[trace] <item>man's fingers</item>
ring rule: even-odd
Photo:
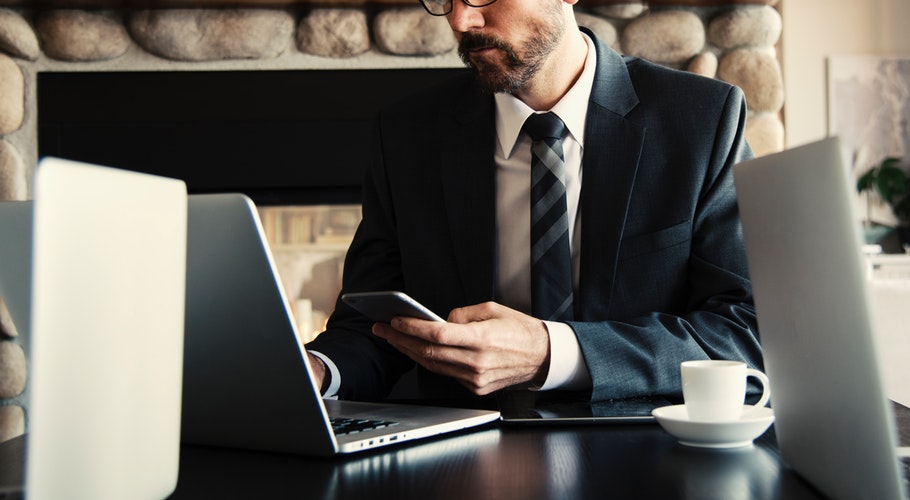
[[[414,337],[428,343],[447,346],[473,348],[477,348],[478,337],[463,325],[455,325],[451,324],[404,317],[397,317],[392,319],[390,326],[392,330]]]
[[[548,333],[544,324],[539,320],[494,303],[485,303],[453,310],[449,316],[449,322],[445,323],[398,317],[393,319],[390,324],[375,324],[372,330],[375,334],[425,368],[435,373],[453,378],[476,394],[484,394],[509,386],[534,380],[541,372],[549,356]]]

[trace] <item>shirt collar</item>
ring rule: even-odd
[[[582,33],[586,41],[588,49],[583,70],[577,81],[551,110],[561,118],[567,127],[569,134],[584,148],[584,132],[587,106],[593,84],[596,64],[595,49],[592,41],[586,34]],[[520,100],[508,93],[496,93],[494,97],[496,106],[496,129],[500,148],[506,158],[510,157],[519,137],[524,121],[535,111]]]

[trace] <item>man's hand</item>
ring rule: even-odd
[[[324,383],[327,371],[327,368],[322,359],[308,352],[307,351],[307,356],[314,375],[317,388],[319,388],[321,394],[325,389],[325,385]]]
[[[451,312],[446,323],[401,317],[394,318],[390,325],[375,323],[372,333],[386,340],[396,348],[430,371],[453,378],[478,395],[484,395],[506,387],[530,381],[542,384],[547,374],[549,363],[549,334],[542,321],[493,302],[456,309]]]

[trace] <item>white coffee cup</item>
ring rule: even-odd
[[[748,368],[744,362],[717,360],[694,360],[681,363],[682,388],[686,409],[690,420],[705,422],[727,422],[739,420],[744,412],[747,378],[751,376],[760,379],[763,389],[762,397],[753,407],[762,407],[766,405],[770,396],[768,377],[759,370]]]

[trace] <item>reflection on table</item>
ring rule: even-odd
[[[224,497],[375,498],[523,498],[719,498],[819,498],[818,494],[780,462],[771,430],[751,447],[719,451],[684,447],[654,424],[604,426],[522,427],[488,426],[479,430],[373,452],[326,460],[295,456],[187,446],[182,449],[180,482],[173,498]]]

